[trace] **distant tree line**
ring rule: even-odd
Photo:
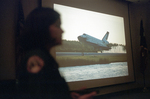
[[[100,48],[96,47],[94,47],[91,45],[85,44],[78,41],[63,40],[62,43],[62,45],[61,46],[57,46],[56,49],[57,52],[95,52],[100,51]],[[122,46],[123,50],[125,51],[126,50],[126,46],[121,44],[119,44],[113,43],[115,44],[109,43],[108,45],[109,47],[113,47]]]
[[[125,51],[126,51],[126,46],[122,44],[110,43],[107,45],[110,47],[115,47],[122,46],[122,50]]]

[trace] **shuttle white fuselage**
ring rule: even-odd
[[[80,42],[89,44],[95,47],[99,47],[101,52],[103,50],[108,50],[112,48],[108,47],[109,42],[107,41],[109,33],[110,32],[107,32],[102,39],[102,40],[96,38],[84,33],[83,35],[78,36],[78,39]]]

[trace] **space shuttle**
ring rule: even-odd
[[[108,47],[109,42],[107,41],[109,34],[109,32],[107,31],[103,38],[102,39],[102,40],[99,39],[91,36],[87,34],[83,33],[85,34],[78,36],[78,40],[83,43],[85,43],[91,45],[92,45],[92,46],[97,48],[97,46],[100,50],[102,54],[103,49],[104,50],[108,50],[112,48]]]

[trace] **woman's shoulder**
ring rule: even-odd
[[[48,60],[53,59],[53,58],[47,50],[43,49],[34,49],[26,52],[24,57],[25,59],[29,59],[31,57],[35,57],[36,56],[41,58],[46,61],[48,58]]]
[[[39,56],[43,55],[47,56],[47,54],[49,54],[46,50],[40,49],[32,49],[34,50],[30,50],[26,52],[26,56],[39,55]]]

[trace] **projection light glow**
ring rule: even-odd
[[[56,58],[60,66],[59,69],[60,72],[67,82],[85,81],[87,80],[100,79],[116,77],[128,76],[129,75],[128,70],[128,66],[126,50],[124,22],[124,18],[122,17],[107,14],[91,11],[81,9],[62,5],[58,4],[54,4],[54,9],[60,13],[61,17],[62,24],[61,26],[64,31],[63,38],[63,42],[62,46],[58,46],[56,49]]]

